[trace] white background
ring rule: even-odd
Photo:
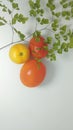
[[[31,89],[24,86],[20,81],[19,76],[20,70],[22,65],[18,65],[13,63],[9,58],[9,50],[10,46],[0,51],[0,130],[73,130],[73,50],[69,51],[69,53],[62,53],[64,54],[60,56],[57,56],[57,60],[56,62],[44,61],[46,65],[47,71],[46,77],[44,81],[39,87],[33,88]],[[3,27],[0,27],[0,46],[1,46],[10,42],[11,42],[12,33],[11,32],[11,28],[7,25]],[[27,30],[31,30],[32,27],[32,23],[27,26],[26,30]],[[15,40],[17,40],[17,37],[15,37]],[[29,25],[29,29],[28,28]]]

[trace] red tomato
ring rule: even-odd
[[[45,77],[46,73],[46,69],[45,65],[41,62],[37,62],[36,60],[30,60],[26,62],[22,67],[20,71],[20,79],[22,83],[28,87],[35,87],[41,84]]]
[[[47,50],[43,47],[49,46],[45,43],[45,39],[44,38],[40,36],[38,41],[37,42],[36,38],[33,37],[30,41],[29,44],[30,52],[33,57],[38,58],[42,58],[46,57],[47,53],[48,55],[48,50]]]

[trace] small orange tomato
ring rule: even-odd
[[[16,44],[12,46],[11,47],[9,51],[9,56],[12,61],[18,64],[24,63],[25,62],[29,60],[30,56],[30,52],[29,48],[25,45],[21,43],[17,43],[19,44]]]
[[[49,44],[45,43],[45,39],[41,36],[40,36],[38,41],[37,42],[36,38],[33,37],[33,39],[32,37],[29,43],[30,52],[33,57],[38,58],[43,58],[47,56],[48,52],[48,50],[44,49],[49,46],[47,45]]]
[[[43,81],[45,77],[46,73],[46,69],[45,65],[41,62],[37,62],[37,61],[33,59],[34,60],[30,60],[25,63],[22,67],[20,71],[20,79],[23,84],[28,87],[35,87],[41,84]]]

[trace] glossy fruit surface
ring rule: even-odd
[[[41,84],[43,81],[45,77],[46,73],[46,69],[45,65],[41,62],[37,62],[36,60],[30,60],[26,62],[22,67],[20,71],[20,79],[23,84],[28,87],[35,87]]]
[[[48,47],[47,43],[45,43],[45,39],[44,38],[40,36],[39,39],[34,38],[34,37],[30,40],[29,45],[31,55],[36,58],[42,58],[46,57],[47,53],[48,55],[48,50],[47,50],[44,48]]]
[[[29,49],[26,45],[19,43],[18,44],[12,45],[9,51],[9,56],[12,61],[18,64],[24,63],[25,62],[29,60],[30,56],[30,50]]]

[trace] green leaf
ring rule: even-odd
[[[52,37],[48,36],[45,40],[45,43],[50,44],[52,43]]]
[[[68,16],[64,19],[69,20],[70,20],[70,17]]]
[[[48,0],[48,2],[46,4],[47,7],[50,8],[51,11],[55,10],[56,7],[54,3],[54,0]]]
[[[54,4],[50,5],[51,12],[52,11],[56,9],[54,8],[56,8]]]
[[[11,3],[15,0],[7,0],[10,1]]]
[[[12,20],[12,24],[16,24],[17,20],[18,22],[19,15],[20,14],[16,13],[13,18]]]
[[[72,8],[73,6],[73,1],[70,1],[69,4]]]
[[[12,3],[12,7],[17,10],[19,10],[18,3]]]
[[[0,21],[1,19],[4,23],[8,23],[7,22],[4,17],[0,17]]]
[[[54,49],[53,48],[49,50],[49,54],[50,54],[54,53]]]
[[[52,27],[54,31],[56,31],[58,26],[58,19],[54,19],[53,24],[52,22]]]
[[[24,40],[25,36],[26,35],[22,34],[19,30],[18,33],[18,34],[21,40]]]
[[[33,2],[33,0],[29,0],[29,4],[32,10],[33,9],[39,9],[40,7],[40,0],[36,0],[36,2]]]
[[[0,22],[0,26],[6,25],[2,22]]]
[[[41,32],[37,30],[33,33],[33,37],[35,38],[36,42],[39,42],[40,40]]]
[[[52,61],[56,61],[56,56],[53,52],[53,54],[49,55],[50,60]]]
[[[59,33],[57,34],[55,34],[55,38],[58,39],[60,39],[60,37]]]
[[[61,34],[65,34],[67,27],[68,26],[64,25],[61,27],[60,28],[61,31],[60,32]]]
[[[45,51],[46,49],[48,52],[48,49],[49,51],[48,46],[44,45],[43,47]]]
[[[68,21],[70,18],[70,13],[71,15],[70,11],[62,11],[62,15],[64,18],[65,16]]]
[[[41,25],[46,24],[50,23],[49,22],[49,20],[45,18],[42,18],[40,23]]]
[[[68,36],[66,35],[64,35],[63,38],[66,42],[68,40]]]
[[[57,17],[59,17],[61,13],[59,12],[53,14]]]
[[[65,3],[63,6],[63,8],[67,8],[69,5],[69,3]]]
[[[54,30],[52,31],[57,31],[57,28],[55,27],[51,28]]]
[[[7,9],[5,8],[2,9],[3,12],[7,12]]]
[[[13,12],[9,9],[8,8],[8,13],[11,14]]]
[[[32,0],[29,0],[29,4],[32,10],[33,9],[35,8],[34,3]]]
[[[66,47],[66,43],[64,41],[61,45],[61,49],[65,49]]]
[[[66,52],[68,52],[68,47],[63,50]]]
[[[14,17],[12,20],[12,24],[16,24],[16,20],[17,21]]]
[[[31,9],[30,12],[30,16],[32,16],[36,17],[37,13],[35,10]]]
[[[71,12],[73,15],[73,8],[71,8]]]
[[[18,4],[16,3],[12,3],[12,7],[15,8],[19,7],[18,6]]]
[[[34,4],[36,8],[40,8],[40,0],[36,0],[35,4]]]
[[[19,14],[17,19],[19,23],[20,22],[24,24],[28,19],[28,17],[24,17],[23,14]]]
[[[73,48],[73,36],[71,36],[70,39],[69,47],[72,48]]]
[[[63,5],[66,1],[67,3],[67,0],[61,0],[60,3],[61,4]]]
[[[55,44],[53,44],[53,48],[55,51],[58,50],[58,46],[55,42]]]
[[[41,33],[41,32],[37,30],[33,33],[33,37],[40,37]]]
[[[16,13],[13,18],[12,20],[12,24],[16,24],[17,21],[24,24],[28,19],[28,17],[24,17],[23,14],[20,14]]]
[[[14,31],[17,33],[21,40],[24,40],[25,36],[22,32],[17,30],[18,29],[14,28]]]
[[[67,11],[62,11],[62,16],[66,16],[67,15]]]
[[[57,52],[60,54],[62,54],[62,49],[60,47],[60,50],[59,48]]]
[[[38,16],[38,14],[41,16],[43,16],[44,12],[44,10],[39,8],[40,9],[35,10]]]
[[[42,18],[38,17],[35,19],[39,22],[42,20],[40,19]]]
[[[59,40],[53,44],[53,47],[54,51],[57,51],[60,45],[60,40]]]
[[[5,5],[0,3],[0,6],[4,8],[7,8]]]

